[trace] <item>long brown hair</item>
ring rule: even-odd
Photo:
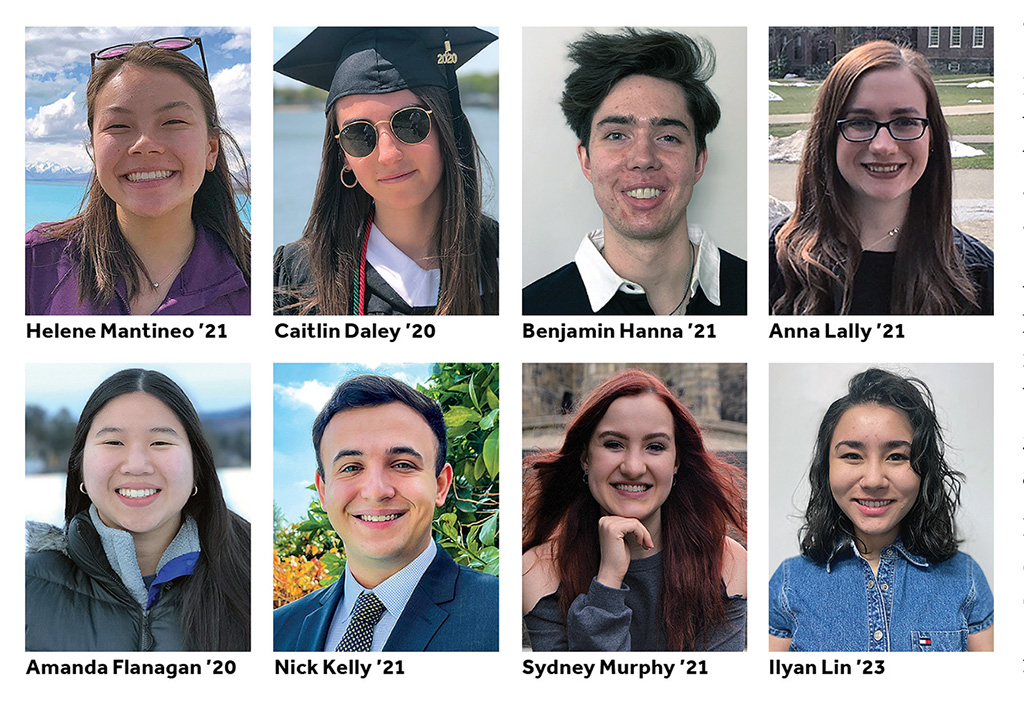
[[[497,226],[481,212],[480,153],[468,125],[464,119],[466,138],[473,147],[467,151],[468,160],[460,159],[450,101],[444,89],[430,86],[411,89],[432,112],[432,128],[438,131],[443,169],[441,185],[443,197],[439,223],[435,225],[441,266],[441,284],[436,314],[485,314],[481,291],[489,298],[497,296]],[[288,313],[299,314],[343,315],[352,312],[352,281],[359,266],[359,249],[373,201],[360,184],[348,190],[341,183],[343,162],[339,145],[334,136],[339,132],[334,106],[328,112],[320,172],[309,219],[299,242],[310,271],[309,282],[298,290],[284,289],[279,293],[298,302],[288,307]]]
[[[662,507],[663,566],[661,610],[670,650],[697,650],[709,630],[725,621],[725,609],[721,593],[724,543],[729,525],[743,533],[746,527],[740,492],[734,479],[735,469],[708,452],[694,417],[658,378],[641,370],[629,370],[612,377],[587,396],[568,425],[562,446],[556,451],[529,456],[524,462],[524,552],[551,540],[560,584],[560,607],[564,616],[577,596],[586,592],[600,565],[598,522],[603,512],[584,481],[581,460],[596,427],[617,398],[647,394],[657,395],[666,405],[673,416],[678,477]]]
[[[899,68],[909,69],[925,91],[932,149],[924,173],[912,189],[908,213],[897,246],[891,301],[892,314],[959,314],[977,305],[977,297],[955,243],[952,221],[952,162],[949,147],[949,132],[927,62],[919,53],[888,41],[874,41],[856,47],[839,59],[820,87],[799,171],[794,214],[775,236],[777,262],[785,291],[772,305],[772,314],[847,314],[851,302],[854,277],[862,255],[849,186],[839,172],[836,160],[839,120],[860,78],[870,71]]]
[[[203,181],[193,199],[192,220],[226,243],[247,282],[250,278],[250,234],[240,218],[236,201],[236,190],[248,196],[249,190],[248,169],[241,151],[231,134],[219,123],[215,97],[209,81],[200,66],[180,52],[139,45],[120,57],[98,62],[89,80],[86,91],[88,129],[92,135],[97,95],[106,83],[126,65],[169,71],[182,79],[197,92],[203,106],[208,134],[219,139],[220,146],[214,171],[205,173]],[[125,280],[129,302],[140,291],[139,271],[145,272],[143,263],[124,237],[117,220],[115,202],[104,192],[94,169],[89,188],[78,215],[64,221],[48,225],[45,230],[48,236],[77,241],[80,253],[79,304],[88,301],[104,306],[115,296],[115,286],[119,280]],[[229,151],[238,169],[236,176],[231,173],[228,161]]]

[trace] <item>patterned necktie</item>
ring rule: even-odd
[[[370,651],[372,645],[374,629],[385,611],[385,607],[375,594],[363,591],[357,599],[352,613],[350,622],[342,638],[336,647],[335,651],[354,651],[365,652]]]

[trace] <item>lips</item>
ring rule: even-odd
[[[379,511],[375,512],[359,513],[352,515],[365,523],[385,523],[396,520],[406,513],[403,511]]]
[[[631,495],[638,494],[643,494],[653,487],[651,484],[645,484],[613,483],[612,485],[618,492]]]
[[[148,497],[160,492],[159,489],[154,488],[138,489],[133,489],[121,488],[116,490],[116,493],[122,497],[135,499]]]
[[[413,175],[417,170],[411,170],[405,172],[399,173],[384,177],[380,177],[378,181],[384,184],[391,184],[403,181]]]

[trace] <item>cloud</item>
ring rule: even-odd
[[[327,385],[315,380],[303,382],[299,387],[281,385],[277,384],[274,386],[276,394],[280,397],[283,403],[293,408],[308,407],[318,412],[330,398],[334,388],[332,385]]]
[[[250,136],[251,64],[236,64],[230,67],[217,72],[211,78],[211,85],[217,99],[221,122],[230,130],[245,152],[249,152]]]
[[[80,109],[75,100],[76,92],[73,91],[64,97],[52,103],[40,107],[35,116],[26,120],[26,133],[29,138],[36,139],[48,139],[61,138],[66,139],[77,134],[87,134],[85,115]]]

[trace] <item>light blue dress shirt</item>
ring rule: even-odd
[[[430,542],[427,548],[411,562],[399,571],[371,590],[364,587],[354,578],[347,565],[344,574],[344,593],[336,611],[324,645],[326,651],[333,651],[341,640],[348,626],[358,596],[364,591],[372,591],[384,605],[386,610],[375,627],[371,651],[377,652],[382,650],[413,592],[436,555],[436,543]]]

